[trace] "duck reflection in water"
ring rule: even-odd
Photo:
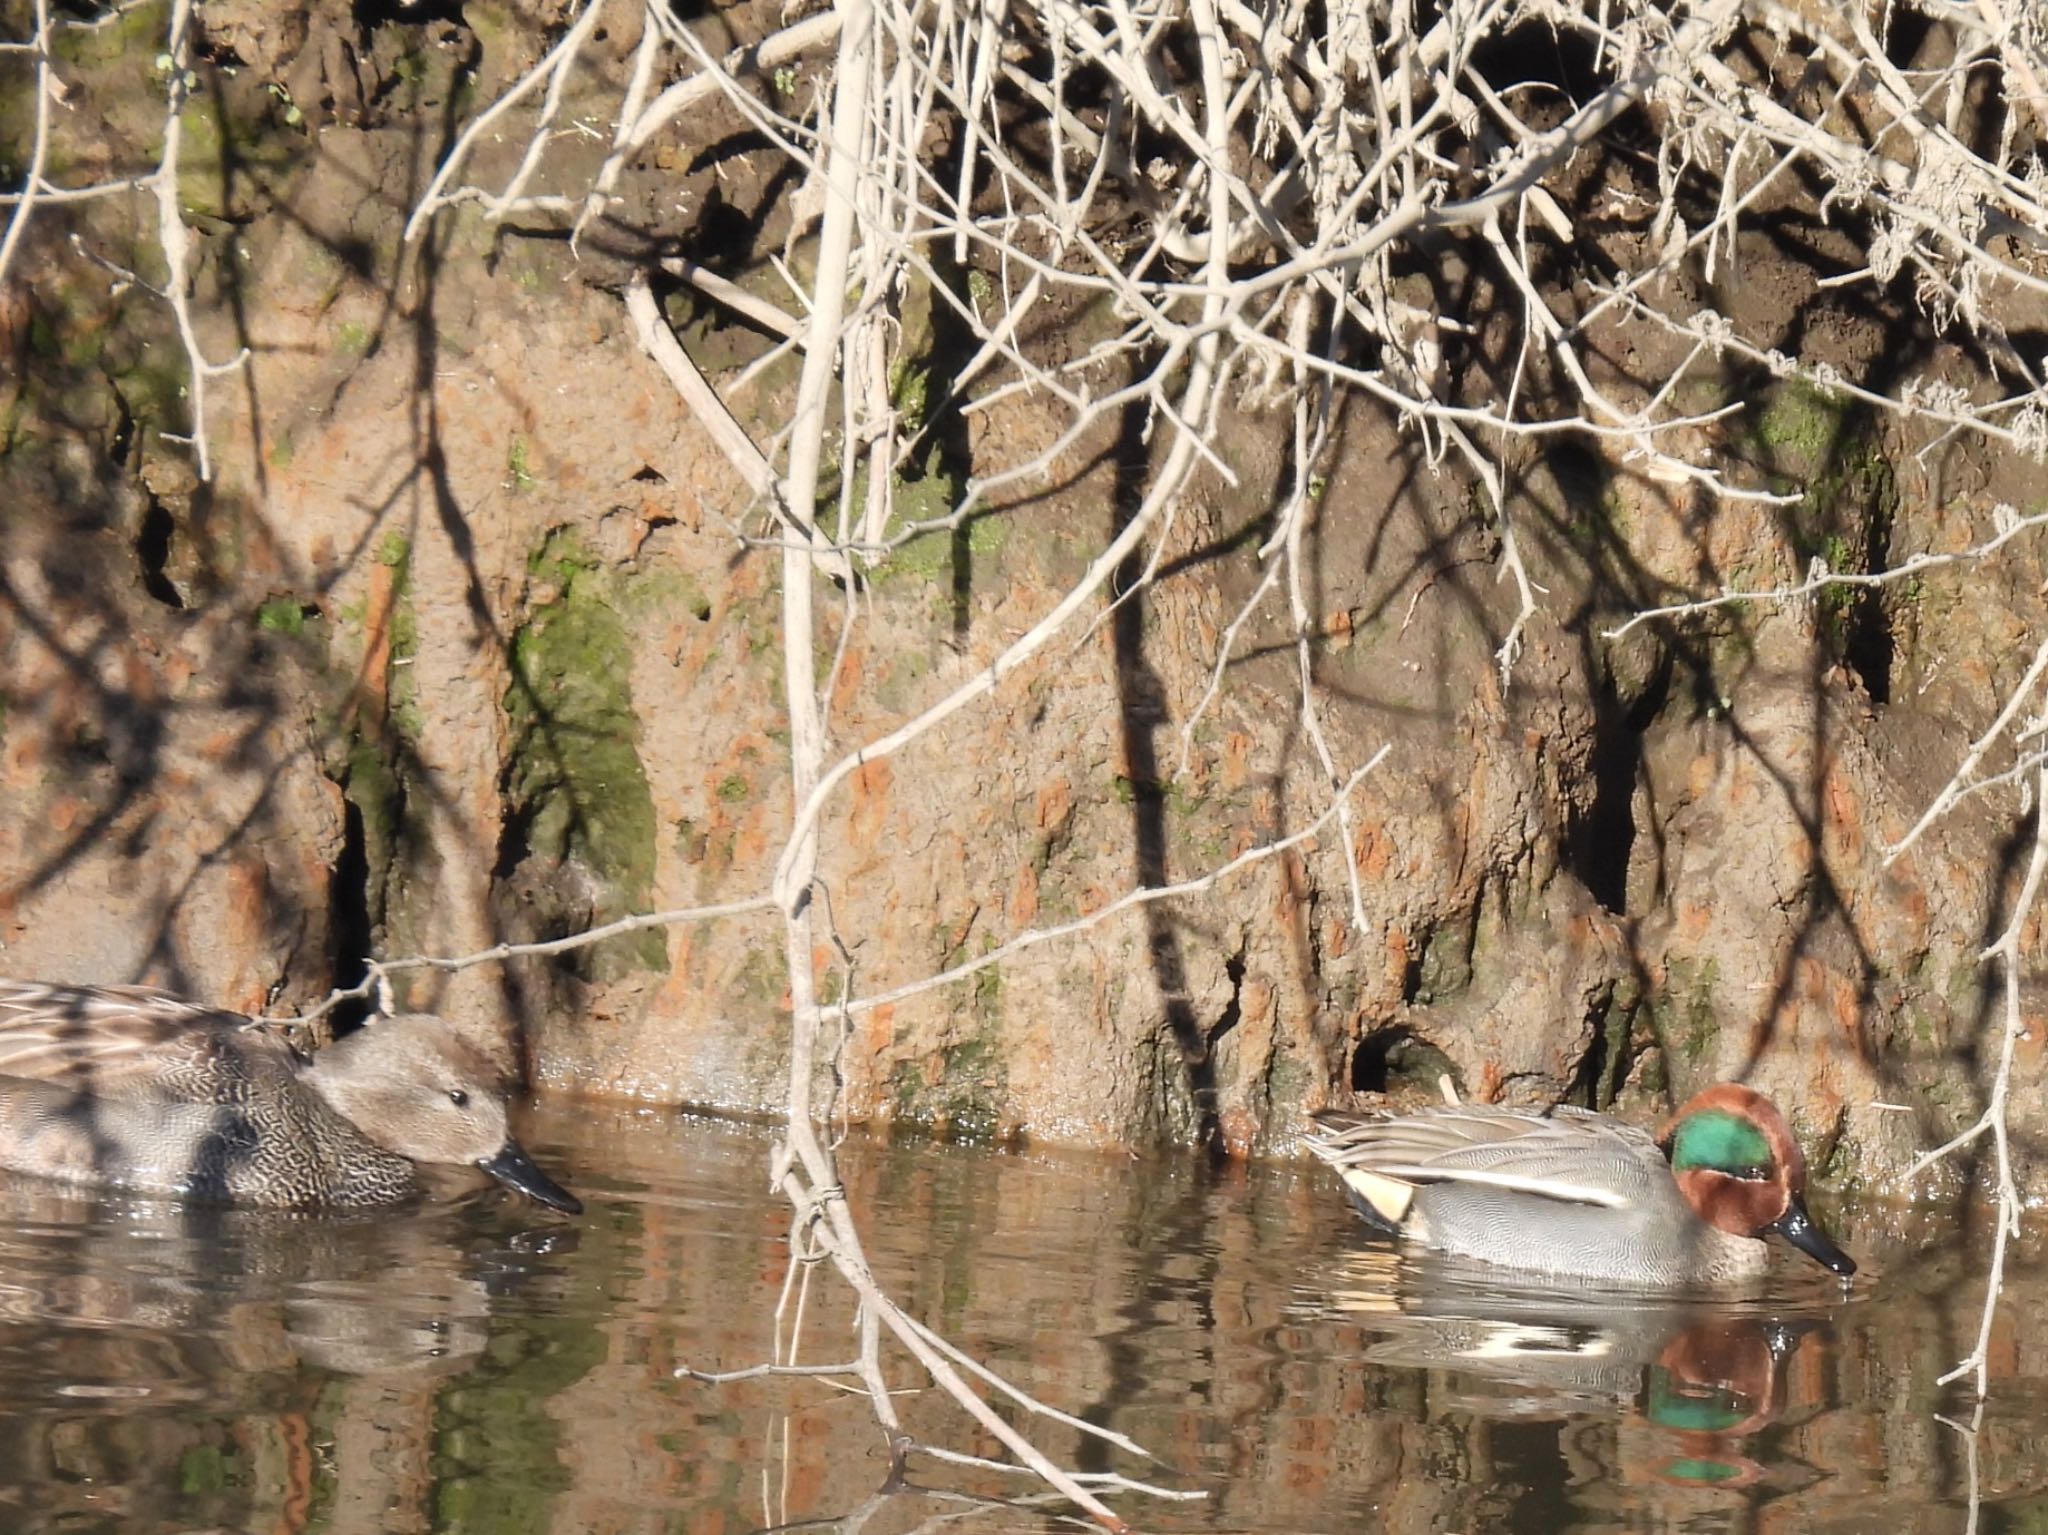
[[[487,1348],[516,1289],[515,1311],[550,1284],[575,1229],[532,1208],[482,1194],[427,1206],[395,1221],[374,1213],[308,1215],[199,1205],[127,1193],[6,1179],[0,1183],[0,1498],[5,1530],[191,1529],[194,1466],[240,1468],[202,1498],[245,1515],[219,1528],[303,1529],[278,1511],[277,1487],[347,1483],[346,1499],[377,1510],[374,1522],[335,1520],[332,1528],[429,1528],[419,1468],[441,1447],[430,1438],[444,1387],[491,1365]],[[317,1453],[307,1438],[310,1422],[346,1424],[338,1445]],[[332,1454],[345,1471],[321,1470],[316,1456]]]
[[[1649,1473],[1662,1480],[1687,1485],[1746,1487],[1763,1477],[1759,1464],[1741,1451],[1744,1441],[1777,1419],[1787,1403],[1786,1369],[1798,1352],[1802,1336],[1822,1324],[1744,1316],[1700,1320],[1673,1337],[1646,1370],[1638,1407],[1645,1422],[1677,1442],[1669,1454],[1651,1456]]]
[[[361,1213],[316,1219],[275,1211],[245,1211],[25,1180],[0,1183],[0,1356],[16,1373],[0,1382],[0,1411],[47,1403],[48,1380],[20,1356],[50,1336],[63,1336],[74,1353],[60,1364],[64,1372],[134,1382],[142,1399],[189,1397],[195,1385],[226,1377],[309,1367],[356,1376],[437,1376],[461,1369],[482,1351],[499,1300],[530,1287],[575,1248],[578,1232],[528,1210],[520,1227],[520,1208],[479,1194],[433,1205],[396,1222]]]
[[[1658,1482],[1696,1488],[1742,1488],[1762,1475],[1745,1445],[1787,1411],[1794,1363],[1830,1347],[1839,1297],[1808,1284],[1771,1303],[1758,1296],[1666,1296],[1636,1292],[1503,1285],[1499,1270],[1461,1260],[1375,1248],[1346,1254],[1328,1300],[1333,1310],[1354,1318],[1372,1335],[1362,1354],[1372,1366],[1428,1371],[1430,1409],[1488,1420],[1539,1420],[1618,1412],[1616,1464],[1605,1469],[1624,1483]]]

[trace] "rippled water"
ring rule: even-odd
[[[1992,1349],[1995,1390],[1974,1439],[1942,1418],[1967,1419],[1967,1402],[1933,1383],[1974,1339],[1981,1266],[1943,1225],[1882,1211],[1835,1223],[1866,1268],[1850,1296],[1795,1254],[1755,1296],[1676,1305],[1602,1294],[1514,1294],[1477,1269],[1402,1262],[1362,1239],[1326,1172],[853,1141],[842,1151],[846,1187],[878,1272],[916,1316],[1052,1403],[1133,1436],[1159,1458],[1150,1464],[1044,1425],[1039,1442],[1069,1463],[1208,1494],[1194,1503],[1114,1496],[1135,1526],[1159,1531],[1825,1531],[2048,1530],[2048,1266],[2024,1253]],[[874,1534],[1068,1529],[1028,1481],[914,1456],[898,1480],[866,1403],[815,1377],[703,1385],[675,1369],[736,1369],[768,1358],[786,1258],[787,1215],[766,1191],[766,1129],[557,1103],[534,1111],[525,1140],[591,1207],[574,1222],[496,1195],[380,1219],[294,1219],[0,1189],[0,1528],[37,1531],[736,1532],[793,1524]],[[822,1271],[804,1299],[803,1358],[822,1363],[849,1353],[851,1307]],[[913,1436],[985,1455],[995,1446],[930,1389],[898,1399]],[[916,1384],[908,1361],[891,1357],[891,1380]]]

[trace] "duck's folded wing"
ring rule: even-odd
[[[163,992],[137,987],[72,988],[0,979],[0,1077],[77,1087],[89,1085],[97,1092],[109,1094],[156,1083],[207,1052],[219,1025],[246,1023],[240,1015],[202,1006]],[[261,1037],[250,1031],[247,1048],[262,1052]]]
[[[1575,1204],[1619,1209],[1637,1202],[1661,1164],[1647,1133],[1583,1111],[1562,1106],[1548,1113],[1470,1106],[1439,1108],[1396,1119],[1347,1120],[1326,1116],[1307,1143],[1310,1150],[1338,1169],[1349,1185],[1383,1214],[1406,1207],[1405,1192],[1421,1185],[1451,1183],[1485,1186]]]

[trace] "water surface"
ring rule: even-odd
[[[1751,1295],[1666,1303],[1590,1290],[1512,1291],[1480,1267],[1403,1260],[1363,1237],[1326,1170],[978,1149],[853,1138],[842,1150],[844,1181],[878,1274],[916,1316],[1046,1401],[1132,1436],[1158,1457],[1151,1464],[1043,1423],[1037,1440],[1063,1462],[1208,1494],[1195,1502],[1112,1496],[1134,1526],[1157,1531],[2048,1531],[2048,1262],[2023,1250],[1993,1344],[1993,1397],[1972,1437],[1968,1400],[1934,1381],[1974,1340],[1982,1261],[1944,1222],[1878,1209],[1832,1221],[1865,1269],[1851,1293],[1794,1253]],[[898,1474],[865,1400],[814,1377],[704,1384],[675,1371],[745,1368],[771,1356],[788,1252],[788,1215],[766,1188],[770,1129],[559,1101],[535,1108],[522,1138],[590,1207],[573,1221],[496,1193],[400,1215],[342,1219],[183,1211],[157,1202],[0,1187],[0,1529],[78,1532],[737,1532],[790,1525],[871,1534],[1072,1529],[1030,1481],[912,1455]],[[891,1354],[905,1427],[916,1439],[989,1456],[997,1446]],[[823,1269],[801,1295],[800,1359],[824,1363],[850,1354],[852,1306]]]

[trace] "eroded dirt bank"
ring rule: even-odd
[[[116,271],[158,272],[142,198],[42,215],[0,300],[0,783],[0,966],[53,979],[163,982],[246,1009],[314,1002],[361,954],[452,953],[765,890],[789,819],[774,559],[736,536],[766,531],[733,471],[633,337],[618,295],[629,271],[670,247],[754,285],[791,235],[790,187],[747,162],[744,121],[720,105],[630,168],[614,223],[576,248],[457,208],[409,247],[402,230],[458,122],[538,56],[548,18],[476,5],[416,23],[212,5],[181,194],[197,237],[199,330],[209,356],[250,355],[210,389],[211,484],[193,474],[183,362],[162,303]],[[1506,682],[1493,659],[1515,609],[1472,490],[1370,404],[1351,408],[1313,516],[1312,664],[1338,757],[1390,752],[1356,797],[1357,901],[1325,835],[1195,896],[1140,908],[855,1020],[835,1092],[847,1113],[1120,1145],[1165,1136],[1248,1149],[1290,1138],[1307,1112],[1356,1092],[1429,1092],[1447,1070],[1469,1096],[1660,1107],[1717,1078],[1750,1079],[1790,1105],[1815,1165],[1836,1180],[1887,1180],[1981,1106],[1991,1002],[1977,952],[2001,926],[2023,850],[2010,799],[1981,796],[1890,868],[1880,856],[1915,820],[2025,667],[2047,573],[2033,544],[1874,592],[1602,633],[1675,593],[1796,581],[1813,559],[1864,570],[1983,539],[1994,507],[2048,504],[2040,465],[1901,437],[1827,394],[1728,371],[1688,380],[1696,409],[1745,400],[1709,445],[1737,476],[1803,493],[1795,507],[1709,502],[1634,475],[1595,438],[1517,449],[1514,515],[1543,605]],[[1241,630],[1224,688],[1207,697],[1223,633],[1261,578],[1258,550],[1289,463],[1284,415],[1247,403],[1224,422],[1212,471],[1172,522],[1156,580],[932,737],[857,774],[828,820],[824,874],[852,988],[883,993],[1154,884],[1188,879],[1313,820],[1330,791],[1300,722],[1294,637],[1283,603]],[[788,1026],[778,933],[740,916],[418,984],[413,999],[464,1017],[547,1084],[656,1102],[770,1109],[781,1101]],[[830,729],[843,748],[914,717],[1046,612],[1112,534],[1149,449],[1137,418],[1060,456],[1052,485],[908,546],[869,582],[832,682]],[[1803,249],[1757,241],[1723,301],[1874,389],[1913,365],[1975,388],[1974,363],[1898,314],[1844,309],[1817,280],[1831,234]],[[151,149],[153,9],[76,40],[66,63],[104,116],[102,177],[136,170]],[[764,335],[676,289],[666,314],[746,426],[778,420],[795,375]],[[1013,458],[1056,441],[1061,418],[1021,395],[959,424],[898,492],[947,502],[994,442]],[[1685,348],[1648,330],[1609,329],[1617,391],[1670,375]],[[2014,1107],[2027,1137],[2048,1115],[2030,1059]],[[1105,317],[1076,309],[1032,343],[1068,346]],[[1474,317],[1504,300],[1479,278],[1448,275]],[[617,35],[590,102],[616,86],[636,39]],[[0,154],[19,165],[27,122],[10,92]],[[928,373],[957,362],[925,297]],[[738,7],[721,22],[740,41],[770,24]],[[1464,367],[1495,368],[1483,322]],[[486,149],[508,175],[521,144]]]

